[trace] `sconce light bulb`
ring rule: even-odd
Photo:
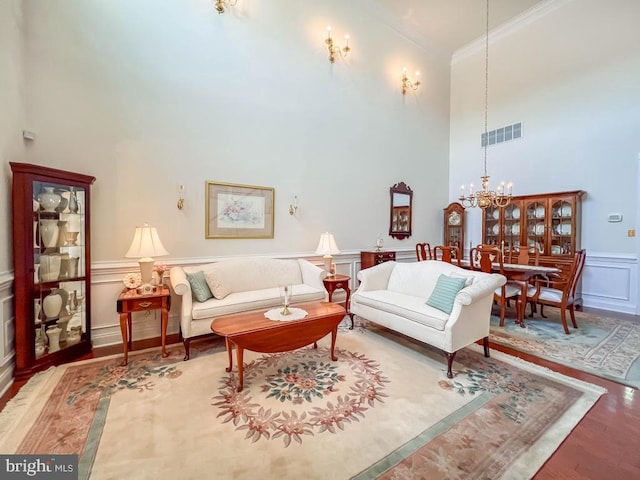
[[[331,26],[327,26],[326,28],[327,32],[327,38],[331,38]]]
[[[407,71],[407,67],[405,65],[403,68],[403,72],[406,74]]]
[[[418,71],[415,72],[416,77],[419,77],[420,76],[420,72]]]

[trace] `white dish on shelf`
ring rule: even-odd
[[[519,219],[520,217],[520,211],[518,207],[514,207],[512,211],[512,218],[515,219]]]
[[[552,246],[551,247],[551,253],[557,255],[562,253],[562,247],[558,245],[554,245]]]
[[[528,241],[528,247],[530,247],[530,253],[535,253],[535,252],[534,248],[538,250],[542,255],[543,251],[542,246],[539,242],[532,240],[534,239],[529,238]]]
[[[499,211],[496,209],[492,211],[492,218],[497,220],[499,217]]]
[[[561,233],[565,235],[570,235],[571,233],[571,224],[569,223],[563,223],[565,224],[561,224]]]
[[[571,205],[566,204],[562,206],[561,211],[561,216],[564,217],[571,217],[572,213]]]
[[[518,223],[516,223],[511,226],[511,233],[514,235],[519,235],[520,231],[520,224]]]
[[[544,235],[545,226],[544,223],[540,223],[542,222],[535,224],[535,230],[534,230],[536,235]]]
[[[492,231],[494,235],[498,235],[500,231],[500,227],[499,224],[494,224],[492,228]]]
[[[545,216],[545,208],[542,206],[540,206],[535,209],[535,217],[538,218],[544,218]]]

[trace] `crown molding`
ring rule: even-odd
[[[523,28],[523,27],[532,23],[564,6],[575,0],[544,0],[505,23],[489,31],[489,43],[490,45],[509,36]],[[485,46],[486,36],[482,36],[454,52],[451,58],[451,66],[477,53],[484,51]]]

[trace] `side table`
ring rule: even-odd
[[[134,289],[124,289],[120,294],[117,301],[117,310],[120,315],[120,325],[123,342],[124,357],[121,366],[127,365],[128,361],[128,352],[132,347],[132,326],[131,313],[161,309],[161,334],[162,356],[167,358],[166,345],[166,334],[168,322],[168,315],[171,303],[171,297],[169,288],[163,285],[155,288],[153,293],[147,294],[140,294]]]
[[[351,320],[351,325],[350,329],[354,329],[354,324],[353,315],[350,311],[350,292],[349,281],[351,277],[346,275],[336,274],[332,276],[326,276],[323,280],[324,286],[328,293],[328,298],[329,302],[332,302],[332,297],[335,290],[343,289],[346,293],[345,309]]]

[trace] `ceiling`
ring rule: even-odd
[[[401,18],[402,23],[428,40],[450,55],[457,50],[486,34],[486,2],[482,0],[374,0],[378,5],[389,14]],[[541,2],[545,3],[550,0],[491,0],[489,6],[489,28],[492,29],[520,15]]]

